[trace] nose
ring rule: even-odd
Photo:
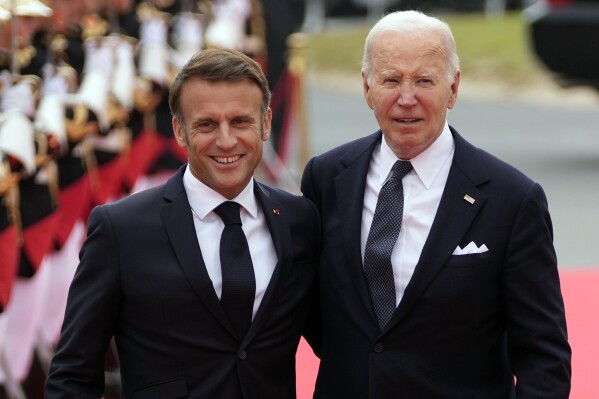
[[[227,123],[222,123],[219,127],[216,143],[217,146],[225,150],[233,148],[235,145],[237,140],[235,135],[233,131]]]
[[[400,106],[412,106],[416,104],[416,95],[414,86],[411,83],[405,82],[398,86],[398,99],[397,101]]]

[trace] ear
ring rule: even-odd
[[[459,84],[461,75],[461,71],[457,69],[455,76],[454,75],[454,80],[450,87],[451,93],[448,104],[447,108],[451,110],[454,106],[457,100]]]
[[[172,119],[172,125],[174,134],[177,142],[179,146],[183,148],[187,146],[187,140],[183,126],[180,125],[178,120],[174,117]]]
[[[272,111],[270,107],[266,110],[263,121],[262,138],[263,141],[267,141],[269,138],[271,133],[272,117]]]
[[[364,96],[365,99],[368,106],[372,109],[373,109],[370,93],[371,93],[370,86],[368,82],[368,79],[364,71],[362,71],[363,88]]]

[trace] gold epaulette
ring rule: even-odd
[[[50,47],[51,51],[55,54],[64,54],[68,48],[69,44],[68,40],[64,34],[55,34],[52,38],[50,45]]]
[[[80,22],[82,30],[81,36],[83,40],[87,40],[87,39],[105,36],[109,33],[110,26],[109,22],[103,19],[96,13],[85,15]]]
[[[72,112],[72,116],[66,118],[65,123],[67,137],[70,142],[80,142],[87,136],[95,135],[98,131],[98,123],[91,117],[89,108],[82,104],[75,104],[70,107]]]
[[[154,0],[153,3],[157,8],[161,9],[165,9],[171,7],[175,2],[175,0]]]
[[[137,19],[141,21],[147,19],[160,18],[164,20],[170,21],[171,15],[167,13],[162,11],[154,5],[144,2],[143,2],[138,5],[136,9],[136,13]]]
[[[31,62],[31,61],[37,52],[36,47],[29,45],[22,48],[17,49],[15,55],[16,60],[17,64],[20,69],[27,67]]]

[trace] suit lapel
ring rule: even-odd
[[[289,274],[292,263],[292,242],[290,226],[285,211],[280,203],[271,199],[267,188],[255,181],[254,186],[254,193],[263,213],[274,245],[278,260],[263,298],[256,314],[247,333],[243,339],[244,344],[252,340],[260,329],[270,313],[270,311],[278,296],[278,290]]]
[[[404,295],[393,317],[384,330],[391,328],[404,317],[440,271],[451,255],[474,219],[486,201],[486,197],[477,187],[488,180],[486,171],[477,154],[477,150],[452,130],[455,142],[455,149],[454,158],[435,218],[412,277],[406,288]],[[473,203],[465,199],[467,195],[474,199]]]
[[[217,320],[235,336],[234,330],[223,309],[217,296],[203,260],[194,225],[192,212],[181,180],[186,166],[183,166],[176,175],[169,179],[165,187],[164,193],[165,203],[159,209],[172,246],[182,269],[195,292]]]
[[[364,275],[361,248],[361,222],[366,179],[373,151],[376,145],[380,141],[382,133],[380,131],[360,141],[340,159],[342,169],[335,180],[335,188],[337,197],[340,223],[342,227],[342,232],[345,236],[343,242],[347,244],[345,250],[348,268],[354,282],[358,294],[375,324],[377,321]]]

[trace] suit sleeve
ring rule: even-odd
[[[302,175],[301,182],[301,187],[300,187],[302,194],[315,203],[316,207],[320,212],[320,207],[315,196],[312,174],[314,162],[314,158],[312,158],[307,164]]]
[[[69,291],[67,306],[60,340],[45,387],[45,399],[65,398],[101,398],[104,391],[104,368],[105,356],[117,322],[121,297],[119,286],[118,257],[118,248],[107,211],[104,207],[96,207],[89,216],[88,237],[82,248],[80,255],[80,262]]]
[[[506,322],[509,358],[516,380],[517,398],[539,398],[567,399],[570,391],[571,363],[571,350],[567,340],[567,334],[564,305],[561,293],[556,255],[554,250],[552,226],[544,192],[538,184],[533,184],[522,202],[510,240],[506,255],[503,279]]]
[[[303,335],[306,340],[311,347],[315,355],[320,357],[321,347],[321,325],[320,299],[319,288],[319,279],[317,276],[317,288],[314,293],[306,326],[304,330]],[[320,207],[315,198],[314,189],[312,182],[311,173],[314,158],[308,162],[308,163],[304,170],[301,183],[301,190],[304,196],[308,198],[315,206],[320,219],[321,216]],[[320,234],[320,238],[322,241],[322,231]]]

